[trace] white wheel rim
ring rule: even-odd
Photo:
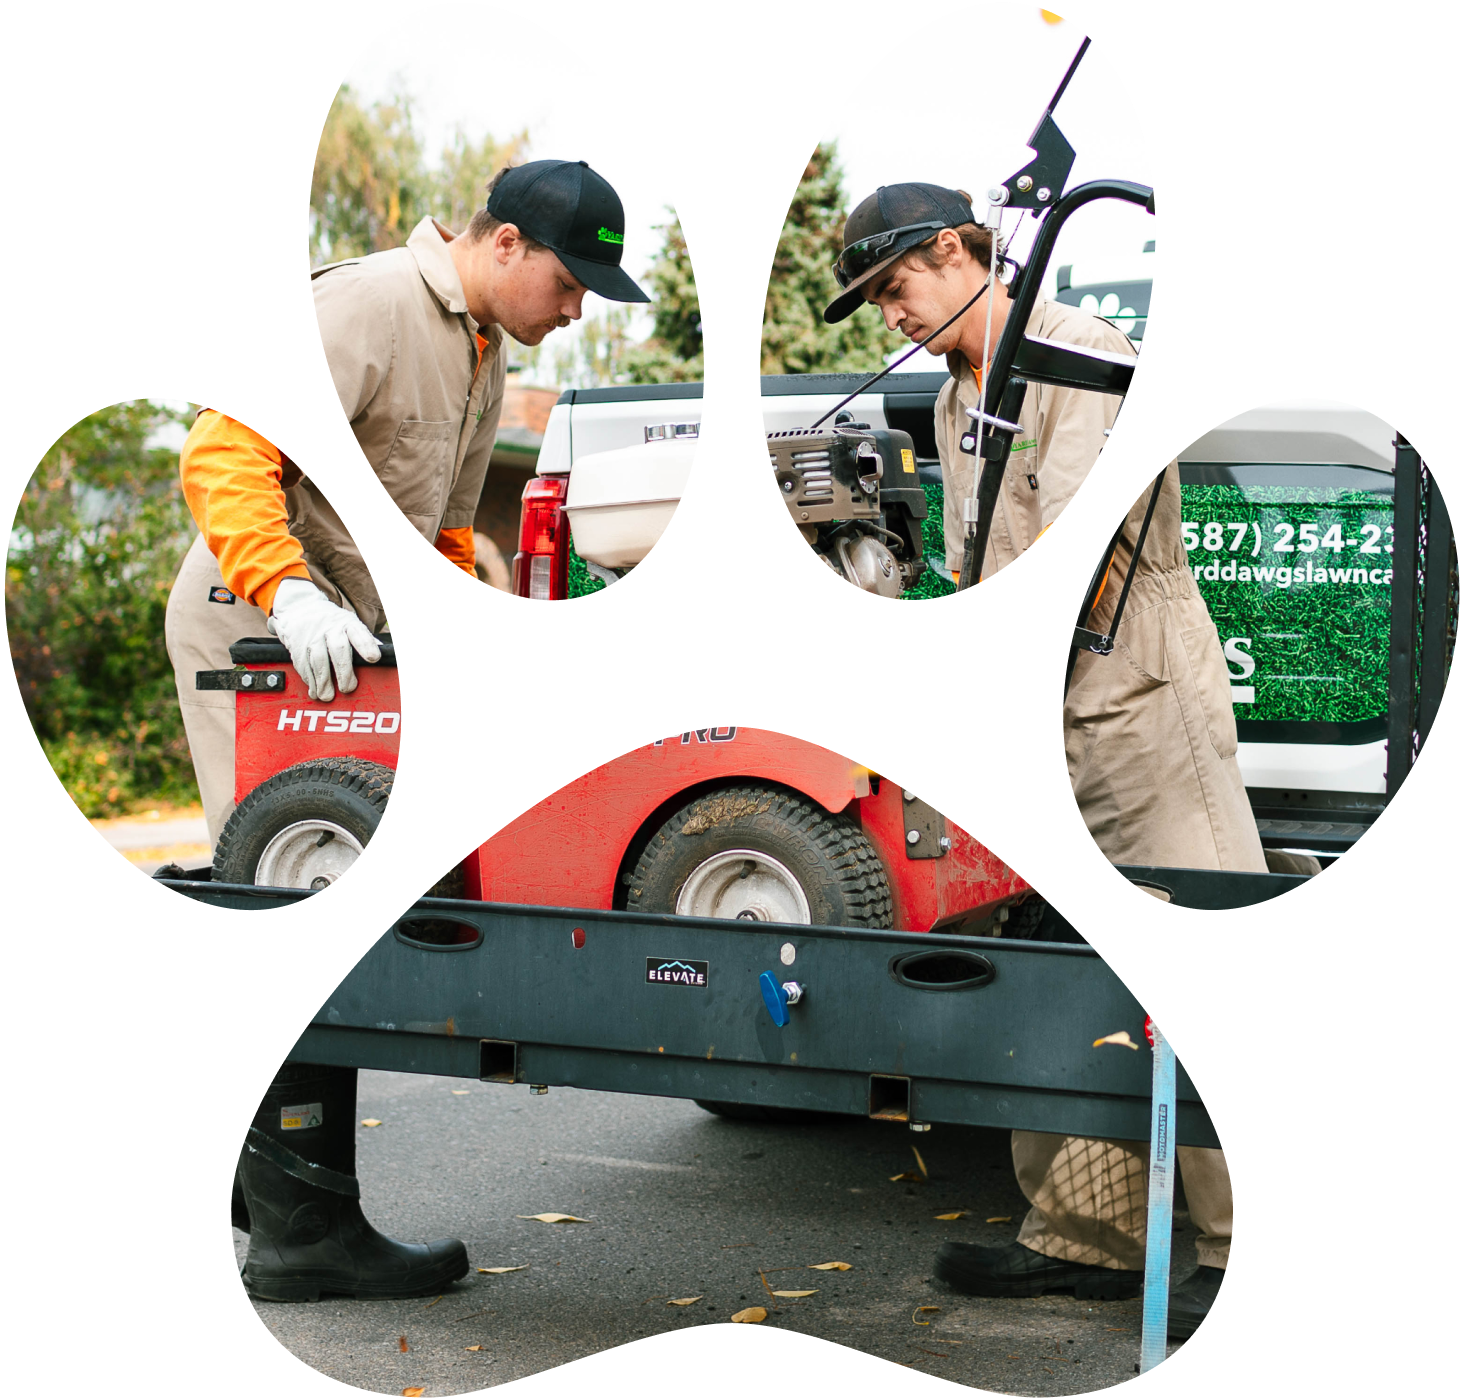
[[[315,819],[296,822],[279,831],[267,844],[256,866],[254,882],[263,886],[304,889],[322,889],[333,883],[357,861],[363,847],[349,831],[329,820]]]
[[[735,848],[707,858],[691,872],[676,899],[676,915],[808,925],[812,922],[808,900],[798,880],[787,867],[762,851]]]

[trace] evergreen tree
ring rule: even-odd
[[[762,374],[875,372],[892,352],[909,346],[903,337],[886,329],[878,312],[863,308],[838,325],[826,325],[822,312],[839,288],[831,269],[843,246],[842,232],[847,213],[842,169],[838,162],[836,142],[818,146],[805,168],[786,217],[774,259],[765,306],[762,345]]]

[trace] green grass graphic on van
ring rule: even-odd
[[[1182,489],[1185,543],[1191,566],[1225,648],[1237,720],[1359,722],[1387,714],[1387,655],[1391,590],[1392,500],[1383,492],[1320,487],[1187,484]]]

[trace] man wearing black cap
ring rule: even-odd
[[[845,246],[834,272],[843,289],[824,313],[827,323],[842,321],[868,301],[880,307],[887,325],[945,358],[952,376],[936,404],[936,432],[943,477],[946,566],[956,576],[961,568],[966,530],[961,507],[974,490],[974,458],[959,452],[956,444],[969,427],[965,409],[977,406],[981,383],[976,369],[993,354],[1011,303],[999,277],[984,295],[991,261],[991,233],[978,223],[966,193],[930,184],[911,183],[883,186],[854,210],[845,226]],[[1033,384],[1028,388],[1001,496],[994,516],[982,576],[989,576],[1022,553],[1067,505],[1093,464],[1122,401],[1113,396]],[[1133,355],[1129,339],[1109,321],[1039,295],[1025,333],[1114,353]],[[937,335],[949,319],[979,295],[973,306]]]
[[[1113,862],[1264,871],[1267,866],[1239,773],[1228,674],[1215,630],[1193,580],[1181,536],[1178,465],[1170,463],[1143,553],[1134,565],[1134,543],[1149,491],[1129,516],[1091,625],[1099,627],[1132,567],[1135,579],[1118,649],[1112,657],[1081,656],[1063,713],[1075,798],[1096,843]],[[966,527],[962,507],[974,488],[974,460],[957,449],[980,394],[980,370],[993,356],[1012,303],[992,268],[992,234],[977,223],[967,194],[924,183],[883,186],[850,214],[835,275],[843,289],[824,314],[834,324],[868,302],[880,307],[887,325],[945,358],[951,375],[936,404],[936,434],[944,481],[947,566],[953,573],[962,566]],[[947,1242],[936,1257],[936,1275],[960,1291],[986,1296],[1031,1296],[1066,1289],[1087,1300],[1138,1295],[1143,1280],[1147,1155],[1144,1144],[1017,1131],[1011,1142],[1018,1183],[1032,1206],[1015,1241],[999,1248]],[[1016,559],[1061,512],[1096,461],[1121,399],[1091,392],[1029,384],[982,567],[983,578]],[[1199,1269],[1171,1295],[1170,1335],[1190,1335],[1209,1309],[1228,1260],[1231,1226],[1230,1183],[1222,1151],[1180,1147],[1179,1160],[1192,1219],[1199,1229]],[[1125,334],[1105,320],[1039,295],[1025,333],[1122,355],[1135,353]]]
[[[586,290],[620,302],[649,300],[622,268],[624,213],[613,188],[584,162],[542,160],[501,170],[489,184],[487,205],[458,236],[428,216],[414,228],[405,246],[322,268],[312,274],[315,305],[331,376],[363,456],[397,506],[441,554],[473,576],[472,523],[494,442],[505,383],[504,335],[530,346],[579,317]],[[324,702],[355,689],[352,648],[369,661],[380,657],[371,633],[388,629],[383,605],[364,561],[338,515],[308,475],[271,442],[237,421],[205,408],[195,423],[179,459],[184,491],[200,530],[170,593],[165,631],[212,844],[234,808],[233,694],[195,690],[195,672],[230,668],[229,645],[246,636],[278,635],[313,697]],[[252,1234],[243,1278],[252,1295],[266,1299],[312,1299],[322,1293],[399,1297],[436,1291],[467,1272],[467,1254],[456,1239],[415,1246],[381,1236],[363,1218],[354,1170],[355,1070],[287,1062],[271,1086],[250,1129],[235,1182],[234,1220]]]

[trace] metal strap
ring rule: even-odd
[[[1117,638],[1118,626],[1162,485],[1167,466],[1156,479],[1125,578],[1111,626],[1106,634],[1093,633],[1086,624],[1097,602],[1127,521],[1123,521],[1115,532],[1105,556],[1095,571],[1084,600],[1067,661],[1063,692],[1065,700],[1071,685],[1078,650],[1086,649],[1102,655],[1111,654]]]
[[[251,1124],[246,1137],[246,1148],[297,1180],[352,1199],[360,1199],[359,1181],[354,1177],[310,1162]]]

